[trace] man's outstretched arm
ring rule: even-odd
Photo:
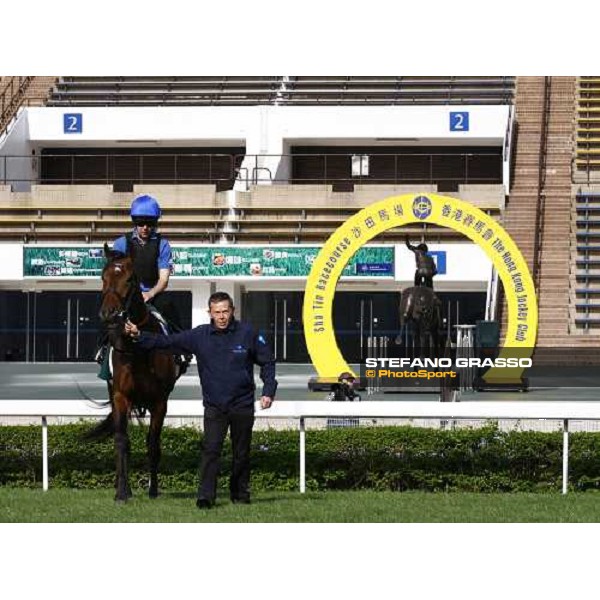
[[[141,348],[148,350],[159,349],[172,351],[173,353],[190,354],[197,354],[198,350],[194,330],[186,330],[175,334],[167,335],[142,332],[131,321],[127,321],[125,325],[125,333],[137,342]]]

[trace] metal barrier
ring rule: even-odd
[[[388,348],[391,338],[387,336],[368,336],[367,341],[367,358],[388,358]],[[367,395],[372,395],[372,394],[380,391],[381,387],[380,383],[379,370],[376,368],[376,377],[367,379]]]
[[[466,359],[470,359],[474,357],[474,335],[475,325],[454,325],[456,332],[456,359],[462,358]],[[473,389],[473,383],[476,374],[474,366],[458,367],[457,370],[459,377],[459,391],[461,392]]]

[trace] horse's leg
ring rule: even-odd
[[[415,343],[417,330],[416,327],[417,327],[416,322],[412,319],[407,319],[405,326],[404,340],[405,348],[405,357],[408,358],[414,359],[415,355]]]
[[[155,403],[151,412],[151,417],[150,426],[147,438],[150,477],[149,494],[150,499],[158,497],[158,467],[161,455],[160,438],[165,416],[167,409],[167,401],[164,397]]]
[[[419,346],[419,359],[429,358],[429,335],[426,323],[420,321],[419,326],[418,334]]]
[[[400,330],[399,334],[396,339],[396,343],[399,345],[404,345],[405,348],[408,348],[408,325],[411,318],[413,307],[413,296],[410,294],[402,297],[399,310]]]
[[[404,334],[406,325],[405,320],[402,314],[400,316],[400,326],[398,334],[394,342],[398,345],[403,345],[404,343]]]
[[[113,415],[115,427],[116,474],[116,491],[115,500],[126,502],[131,493],[128,481],[128,462],[130,446],[127,429],[129,412],[129,403],[127,397],[120,392],[116,391],[114,397]]]
[[[422,334],[423,352],[425,358],[433,358],[433,353],[432,346],[433,342],[431,326],[431,321],[428,317],[423,323]]]

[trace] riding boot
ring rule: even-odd
[[[109,338],[108,332],[103,326],[97,339],[97,350],[94,359],[99,365],[102,365],[108,352]]]
[[[179,368],[179,378],[186,373],[189,365],[193,357],[193,354],[175,354],[174,359],[176,364]]]
[[[103,346],[104,352],[101,364],[101,367],[97,377],[105,381],[110,381],[111,377],[111,374],[109,362],[109,357],[108,346]]]
[[[193,354],[174,354],[175,363],[179,366],[179,376],[183,375],[186,371],[193,358]],[[169,319],[167,323],[171,332],[176,333],[180,332],[185,330],[180,326],[179,322],[173,319]]]
[[[104,344],[99,347],[97,351],[94,359],[97,364],[102,365],[104,362],[108,352],[108,348],[106,344]]]

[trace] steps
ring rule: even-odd
[[[517,79],[515,112],[518,126],[514,163],[513,183],[505,219],[505,227],[523,253],[536,284],[539,312],[538,346],[579,345],[580,341],[574,339],[570,311],[570,274],[573,268],[571,257],[571,245],[577,246],[576,234],[571,232],[572,210],[571,160],[573,155],[576,79],[571,77],[522,77]],[[504,300],[501,321],[502,333],[506,331],[507,313]]]
[[[594,238],[600,239],[600,193],[581,192],[576,195],[575,211],[576,215],[575,224],[577,243],[574,254],[574,272],[571,278],[572,286],[572,308],[571,312],[575,328],[584,332],[589,336],[600,333],[600,311],[598,313],[600,296],[600,247]],[[598,338],[600,346],[600,335]]]

